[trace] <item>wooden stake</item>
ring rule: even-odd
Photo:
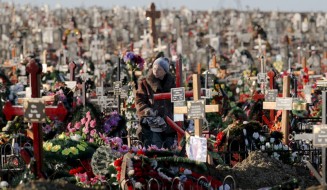
[[[289,134],[288,126],[289,122],[289,111],[287,110],[283,110],[282,113],[282,132],[284,135],[283,142],[286,144],[288,144],[289,140],[288,138]],[[290,95],[290,77],[288,76],[284,76],[283,79],[283,97],[289,97]]]

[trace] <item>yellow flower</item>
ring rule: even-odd
[[[79,151],[78,150],[78,149],[74,147],[70,147],[70,150],[73,155],[77,155]]]
[[[52,147],[51,150],[53,152],[57,152],[60,148],[61,150],[61,146],[60,145],[56,145]]]
[[[64,139],[65,138],[65,134],[63,133],[62,133],[57,137],[60,139]]]
[[[43,148],[47,151],[51,151],[51,149],[53,145],[51,142],[46,142],[43,144]]]

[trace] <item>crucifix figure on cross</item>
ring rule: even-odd
[[[152,47],[154,47],[157,41],[156,27],[155,23],[155,19],[160,18],[160,11],[156,11],[155,4],[153,3],[151,3],[150,10],[148,11],[146,11],[146,16],[149,20],[150,18],[150,24],[152,40]]]

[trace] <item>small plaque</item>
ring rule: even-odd
[[[115,81],[114,83],[113,81],[114,89],[114,94],[118,94],[116,95],[120,94],[122,86],[122,82],[120,81]]]
[[[188,101],[187,104],[187,113],[188,119],[201,119],[205,117],[205,101],[203,100],[198,100],[196,101]]]
[[[185,101],[185,88],[183,87],[179,87],[181,88],[171,88],[171,102],[181,102]]]
[[[66,73],[64,72],[68,72],[69,68],[68,69],[68,65],[60,65],[59,70],[60,71]]]
[[[274,109],[279,110],[292,110],[293,102],[293,98],[281,98],[277,97],[276,100],[276,108]]]
[[[313,125],[313,134],[314,138],[313,141],[313,145],[317,147],[327,147],[327,125]]]
[[[21,84],[26,85],[27,85],[27,80],[28,82],[27,76],[18,76],[18,80]]]
[[[98,96],[102,96],[103,94],[103,87],[96,87],[96,95]]]
[[[66,84],[68,88],[73,89],[75,88],[77,83],[75,82],[77,81],[65,81],[65,85]]]
[[[208,99],[212,98],[211,92],[212,90],[211,89],[201,88],[201,92],[203,92],[204,96],[201,96],[201,98]]]
[[[257,82],[261,84],[263,83],[267,83],[267,73],[258,73],[257,78]]]
[[[41,98],[34,98],[32,99],[27,99],[24,103],[24,120],[25,122],[38,123],[45,123],[46,121],[45,107],[44,100]]]
[[[270,102],[276,102],[276,98],[278,93],[278,90],[276,89],[272,89],[274,90],[268,90],[266,95],[265,96],[265,101]]]

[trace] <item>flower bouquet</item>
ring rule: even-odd
[[[137,71],[137,70],[142,71],[144,67],[144,59],[139,55],[135,54],[132,52],[127,52],[124,56],[124,61],[127,65],[128,69],[132,71],[132,72]]]

